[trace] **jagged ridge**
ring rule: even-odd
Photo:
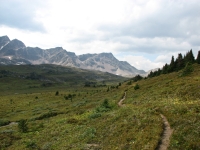
[[[0,63],[1,65],[12,64],[16,65],[23,64],[54,64],[58,65],[76,67],[86,69],[97,70],[123,76],[134,76],[137,74],[142,74],[146,73],[142,70],[139,70],[132,66],[128,63],[125,61],[120,61],[115,58],[112,53],[89,54],[85,54],[77,56],[75,53],[66,51],[66,50],[61,47],[59,47],[48,49],[45,50],[37,47],[26,47],[24,43],[16,39],[10,41],[10,40],[7,36],[4,36],[0,37]]]

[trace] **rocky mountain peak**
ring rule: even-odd
[[[8,36],[3,36],[1,37],[0,38],[0,49],[1,49],[7,44],[10,42],[10,38],[9,40]]]
[[[101,57],[114,58],[114,57],[112,53],[104,53],[106,52],[103,53],[97,54]]]
[[[108,72],[114,74],[124,76],[130,76],[130,77],[134,76],[138,74],[142,74],[145,72],[142,70],[138,70],[127,62],[124,62],[120,61],[114,57],[112,53],[108,53],[90,54],[85,54],[77,56],[74,52],[71,52],[67,51],[61,47],[57,47],[48,49],[43,49],[36,47],[35,48],[31,47],[26,47],[24,43],[16,39],[10,41],[8,37],[0,37],[0,42],[5,41],[1,43],[6,43],[0,51],[0,64],[21,64],[22,60],[26,64],[54,64],[58,65],[76,67],[84,69],[97,70],[104,72]],[[10,58],[14,59],[15,57],[15,61],[10,61],[12,60]],[[10,59],[9,61],[6,61],[6,59]]]
[[[5,46],[4,45],[4,49],[11,50],[17,50],[22,48],[26,48],[25,44],[21,41],[16,39],[15,39],[11,41]]]

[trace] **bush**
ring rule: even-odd
[[[132,83],[132,81],[130,81],[126,84],[129,85],[133,84]]]
[[[4,126],[9,124],[11,122],[7,120],[0,119],[0,126]]]
[[[58,96],[59,95],[59,91],[56,91],[55,96]]]
[[[91,139],[92,139],[96,137],[96,129],[91,127],[86,130],[85,131],[85,132],[80,136],[85,139],[86,138],[90,140]]]
[[[44,150],[50,150],[52,145],[50,142],[48,142],[44,144],[41,149]]]
[[[136,90],[140,88],[138,84],[137,83],[134,87],[135,91]]]
[[[100,117],[101,117],[101,113],[94,112],[93,114],[89,115],[90,120],[91,119],[94,119]]]
[[[21,133],[22,131],[24,133],[28,131],[28,125],[27,127],[28,123],[27,125],[27,120],[23,119],[21,119],[18,124],[18,127]]]
[[[19,137],[14,134],[13,135],[14,131],[10,129],[7,130],[5,130],[0,132],[0,150],[4,150],[9,149],[9,145],[10,146],[16,141],[20,139],[20,137]]]
[[[76,96],[76,94],[71,95],[73,94],[68,94],[68,96],[65,95],[64,98],[66,100],[70,99],[72,102],[72,98]],[[88,93],[87,92],[87,94],[88,94]]]
[[[109,92],[110,88],[109,90],[109,86],[107,89],[107,92]]]
[[[112,108],[109,103],[108,100],[109,99],[105,99],[103,103],[98,107],[96,108],[96,112],[105,112],[110,111],[111,107]]]
[[[187,63],[181,74],[181,76],[186,76],[190,74],[192,72],[193,72],[194,69],[191,63]]]
[[[26,148],[33,149],[38,149],[38,148],[37,144],[33,141],[30,140],[26,142]]]

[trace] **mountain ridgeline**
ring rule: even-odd
[[[16,39],[12,40],[9,39],[8,36],[4,36],[0,37],[0,65],[18,65],[31,64],[35,65],[36,64],[54,64],[58,65],[74,67],[79,68],[93,70],[98,70],[103,72],[107,72],[118,75],[125,76],[134,76],[138,74],[145,74],[145,71],[136,69],[135,67],[131,66],[128,62],[124,61],[120,61],[115,58],[112,53],[89,54],[77,55],[75,53],[66,51],[66,50],[61,47],[59,47],[48,49],[44,49],[46,50],[36,47],[26,47],[24,43]]]

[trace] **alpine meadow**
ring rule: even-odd
[[[200,133],[200,91],[200,66],[198,61],[199,56],[191,62],[189,58],[190,54],[194,57],[191,50],[181,59],[179,54],[176,60],[172,57],[172,64],[167,64],[161,69],[155,73],[151,72],[148,77],[143,77],[139,75],[132,78],[126,78],[106,73],[53,65],[8,65],[0,66],[0,87],[1,91],[0,110],[0,148],[12,150],[31,149],[39,149],[43,150],[52,149],[81,149],[100,149],[104,150],[111,149],[121,149],[125,150],[140,149],[161,149],[164,140],[168,140],[167,147],[172,150],[177,149],[200,149],[199,137]],[[183,63],[181,68],[177,68],[180,64],[180,59]],[[166,128],[170,128],[170,134],[168,132]],[[166,72],[166,65],[168,68]],[[168,134],[169,137],[164,136]]]
[[[200,0],[0,0],[0,150],[200,150]]]

